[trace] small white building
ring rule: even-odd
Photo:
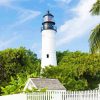
[[[26,83],[25,87],[24,88],[24,92],[26,89],[30,89],[30,91],[33,87],[39,89],[47,88],[47,90],[53,90],[62,91],[66,91],[66,88],[62,85],[58,79],[54,79],[42,78],[29,78],[27,82]]]

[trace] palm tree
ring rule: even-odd
[[[89,39],[90,49],[91,53],[100,53],[100,24],[98,25],[93,29]],[[94,3],[92,8],[90,12],[93,14],[91,15],[100,15],[100,0],[97,0],[96,3]]]
[[[89,39],[90,45],[90,49],[91,53],[100,53],[100,24],[96,26],[97,27],[92,30],[92,34],[91,34]]]
[[[89,11],[93,14],[91,15],[99,15],[100,13],[100,0],[97,0],[95,4],[94,2],[92,9]]]

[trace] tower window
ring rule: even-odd
[[[49,54],[47,54],[47,58],[49,58]]]

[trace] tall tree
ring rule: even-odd
[[[65,51],[61,53],[59,54],[61,55],[57,55],[62,58],[60,58],[59,62],[57,67],[50,66],[45,68],[42,73],[43,77],[50,78],[55,78],[59,79],[61,83],[65,86],[67,90],[80,90],[93,89],[97,88],[99,83],[100,83],[100,56],[95,54],[94,55],[86,53],[78,52],[80,51],[75,52],[71,52]],[[63,57],[61,57],[61,56],[62,53]]]
[[[100,53],[100,24],[98,25],[93,29],[89,39],[90,47],[91,54],[92,53]],[[100,0],[97,0],[95,4],[94,2],[92,9],[91,10],[92,15],[100,15]]]
[[[100,0],[96,0],[96,3],[93,4],[91,11],[92,15],[100,15]]]
[[[5,87],[6,85],[8,89],[8,86],[7,85],[10,85],[8,84],[11,80],[11,76],[15,81],[18,81],[19,77],[21,78],[25,77],[23,78],[26,79],[28,75],[35,74],[38,76],[39,76],[40,72],[40,61],[37,57],[36,54],[31,51],[26,49],[22,47],[15,49],[8,49],[1,51],[0,52],[0,88],[3,87]],[[10,86],[11,88],[11,83]],[[0,91],[1,93],[1,89]]]

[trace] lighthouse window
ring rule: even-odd
[[[52,18],[54,17],[50,16],[45,16],[44,18],[44,22],[47,21],[52,21]]]
[[[49,58],[49,54],[47,54],[47,58]]]

